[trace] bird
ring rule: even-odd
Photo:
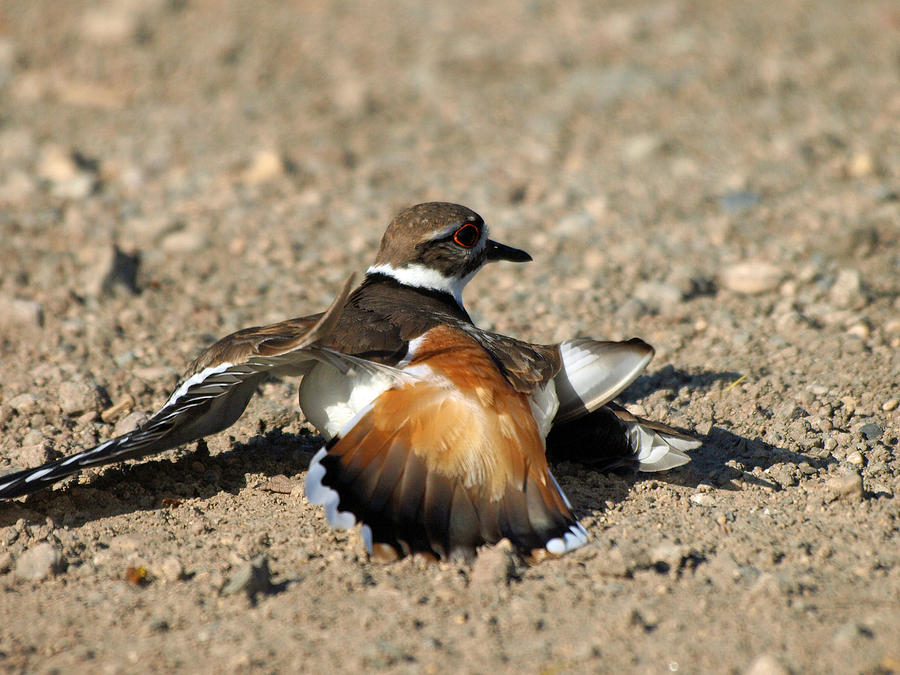
[[[182,380],[160,410],[138,428],[69,457],[0,477],[0,500],[27,495],[86,468],[149,456],[222,431],[235,422],[266,377],[299,377],[299,408],[325,441],[310,461],[303,486],[309,503],[323,506],[330,526],[343,530],[359,525],[368,554],[384,561],[417,554],[432,559],[471,559],[479,548],[507,538],[522,555],[561,555],[587,544],[588,535],[548,465],[547,451],[571,451],[602,468],[628,464],[644,471],[661,471],[685,464],[700,441],[674,428],[633,415],[614,400],[642,372],[654,354],[651,346],[638,338],[618,342],[575,338],[548,345],[531,343],[476,327],[463,303],[463,288],[485,264],[502,261],[521,263],[533,260],[527,252],[491,240],[485,219],[466,206],[433,201],[403,209],[388,225],[376,256],[358,287],[348,278],[329,307],[321,313],[237,331],[208,347],[188,367]]]

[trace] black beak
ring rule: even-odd
[[[486,258],[488,262],[498,261],[525,262],[532,261],[532,257],[526,251],[510,247],[492,240],[488,240],[486,246]]]

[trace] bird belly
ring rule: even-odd
[[[329,440],[346,428],[357,415],[371,404],[374,399],[389,388],[394,381],[387,374],[364,372],[352,370],[345,374],[327,363],[318,363],[302,380],[299,392],[299,405],[307,420],[317,428],[319,432]]]

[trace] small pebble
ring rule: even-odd
[[[148,421],[148,416],[143,411],[135,411],[120,419],[116,424],[113,432],[115,436],[119,436],[134,430],[138,428]]]
[[[851,620],[845,624],[834,633],[833,640],[834,645],[842,648],[846,648],[861,639],[874,637],[872,631],[865,626],[858,622]]]
[[[18,559],[15,566],[15,576],[21,579],[33,581],[42,580],[59,572],[63,565],[63,559],[58,549],[48,542],[42,542],[25,551]]]
[[[620,305],[617,311],[618,315],[627,320],[636,320],[648,313],[648,308],[646,304],[637,298],[630,298]]]
[[[494,546],[483,548],[479,551],[478,555],[473,564],[470,579],[470,587],[474,590],[481,592],[506,586],[516,572],[516,555],[512,545],[507,539],[503,539]]]
[[[126,394],[114,405],[103,410],[100,415],[102,421],[108,423],[119,417],[122,413],[130,411],[133,407],[135,403],[134,398]]]
[[[258,185],[272,180],[282,175],[285,171],[285,164],[280,154],[272,150],[267,149],[259,151],[255,154],[250,164],[241,174],[241,180],[250,185]]]
[[[760,261],[749,261],[736,264],[722,272],[720,276],[722,285],[729,290],[737,293],[749,295],[773,291],[777,289],[784,275],[780,267]]]
[[[184,574],[184,568],[179,559],[174,556],[168,556],[160,563],[159,568],[160,575],[165,581],[172,582],[180,580]]]
[[[867,440],[877,440],[881,438],[883,434],[883,429],[875,423],[867,423],[860,428],[860,434]]]
[[[709,507],[713,506],[717,503],[715,499],[712,495],[705,493],[696,493],[691,495],[689,499],[691,503],[701,506]]]
[[[831,494],[833,499],[846,498],[851,501],[862,501],[864,493],[862,477],[857,472],[853,472],[834,477],[827,481],[826,487]]]
[[[883,403],[881,407],[883,411],[888,412],[892,411],[898,408],[898,405],[900,405],[900,400],[899,402],[897,398],[893,398]]]
[[[270,492],[289,495],[293,493],[294,489],[302,485],[296,480],[291,479],[284,475],[280,474],[272,477],[260,486],[261,489]]]
[[[722,210],[728,213],[739,213],[753,208],[762,203],[762,199],[760,195],[754,192],[746,190],[732,190],[720,196],[718,201]]]
[[[10,408],[23,415],[29,415],[35,412],[39,409],[39,401],[38,397],[30,393],[24,393],[11,398],[7,403]]]
[[[844,167],[845,175],[852,178],[862,178],[871,175],[876,169],[876,161],[870,153],[866,152],[859,152],[848,159]]]
[[[74,416],[98,409],[100,402],[97,390],[84,382],[72,381],[61,382],[57,390],[58,397],[57,401],[64,414]]]
[[[653,549],[650,553],[650,563],[661,572],[676,572],[681,568],[683,560],[691,554],[686,546],[669,543],[664,543]]]
[[[16,453],[17,461],[23,466],[29,467],[41,465],[53,460],[56,456],[51,447],[48,443],[43,441],[32,444],[23,444]]]
[[[859,467],[863,466],[865,462],[863,455],[858,451],[854,451],[847,456],[847,460],[849,463]]]
[[[671,307],[678,304],[682,301],[683,297],[681,290],[674,285],[660,282],[641,282],[634,287],[633,294],[634,298],[640,301],[649,308],[660,311]]]
[[[207,244],[207,238],[202,233],[190,230],[183,230],[174,232],[165,236],[160,243],[160,247],[165,253],[176,254],[180,254],[195,253],[203,249]]]
[[[228,595],[243,592],[252,598],[259,593],[267,593],[271,587],[271,577],[267,557],[259,556],[239,567],[221,591],[223,595]]]
[[[623,553],[619,547],[613,547],[606,550],[603,550],[592,560],[591,567],[592,572],[600,575],[614,577],[626,577],[631,571]],[[591,548],[594,544],[589,545],[579,550],[583,550]]]
[[[871,334],[871,330],[866,324],[862,323],[857,323],[847,329],[847,333],[852,336],[865,340],[869,338]]]
[[[836,306],[840,308],[849,308],[864,303],[864,298],[862,294],[860,275],[857,270],[847,269],[843,269],[838,274],[837,278],[829,291],[829,300]]]
[[[109,549],[113,551],[122,552],[134,552],[138,550],[143,546],[143,542],[138,538],[127,535],[120,535],[111,539],[109,543]]]
[[[87,10],[81,18],[81,35],[90,42],[101,45],[114,45],[123,44],[137,32],[138,11],[127,9],[128,5],[124,8],[116,8],[111,6]]]
[[[786,668],[773,656],[769,654],[764,654],[755,658],[749,667],[744,671],[744,675],[790,675],[790,671]]]
[[[0,297],[0,326],[8,327],[21,326],[36,328],[42,327],[44,320],[43,309],[40,303],[34,301],[17,298]]]

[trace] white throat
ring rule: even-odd
[[[474,276],[478,270],[473,271],[464,277],[446,277],[437,270],[418,264],[412,264],[397,268],[389,264],[372,265],[367,270],[366,274],[382,274],[390,277],[402,284],[410,287],[434,290],[450,294],[461,308],[463,308],[462,295],[463,288]]]

